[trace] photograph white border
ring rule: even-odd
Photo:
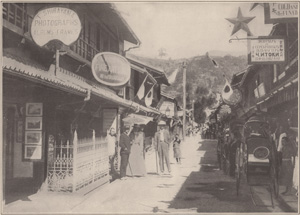
[[[26,117],[26,125],[25,130],[42,130],[42,117]],[[40,122],[39,127],[35,128],[31,128],[29,127],[29,123],[33,122],[32,123],[36,122]]]
[[[26,116],[42,116],[43,114],[43,103],[26,103]],[[38,113],[34,113],[30,112],[29,113],[30,109],[31,106],[36,108],[38,111],[39,109]]]

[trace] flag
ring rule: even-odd
[[[233,90],[230,84],[226,78],[226,81],[224,87],[222,91],[222,96],[223,100],[229,100],[229,99],[233,93]]]
[[[147,74],[141,85],[136,95],[136,102],[138,102],[142,100],[143,100],[144,97],[148,94],[149,90],[153,87],[155,83],[152,82],[154,81],[152,81],[150,76],[148,75]]]
[[[138,99],[142,100],[144,98],[145,94],[145,82],[148,76],[148,74],[143,81],[138,91],[136,97],[137,95]]]
[[[148,108],[152,103],[153,99],[153,89],[154,85],[153,85],[145,97],[145,103]]]
[[[208,51],[206,54],[207,58],[209,58],[213,64],[215,68],[219,68],[219,66],[217,62],[209,56],[209,55]]]

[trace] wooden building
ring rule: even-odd
[[[140,41],[112,3],[86,4],[77,3],[61,4],[15,3],[3,3],[3,132],[3,164],[4,200],[8,203],[15,200],[21,191],[25,196],[40,190],[68,192],[87,192],[96,187],[109,182],[107,146],[105,137],[108,129],[114,126],[119,137],[123,117],[130,111],[145,113],[149,115],[158,116],[160,112],[152,107],[147,107],[133,101],[132,93],[131,82],[137,87],[138,83],[133,82],[141,79],[134,70],[128,85],[119,89],[104,85],[96,81],[91,72],[91,61],[98,52],[111,52],[124,56],[124,41],[128,41],[134,45],[139,45]],[[33,18],[37,12],[46,7],[61,7],[70,9],[77,12],[82,26],[79,38],[69,46],[62,44],[60,48],[59,67],[55,67],[57,63],[56,53],[51,44],[41,47],[34,42],[30,33],[30,29]]]

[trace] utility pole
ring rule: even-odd
[[[186,62],[183,62],[183,140],[185,139],[186,133]]]
[[[194,109],[195,100],[192,100],[192,128],[194,129],[195,113],[195,107]]]

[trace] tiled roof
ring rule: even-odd
[[[132,101],[124,99],[115,94],[115,92],[106,87],[86,79],[71,72],[61,68],[54,74],[55,69],[55,65],[51,65],[48,71],[41,68],[33,65],[29,65],[29,63],[21,62],[17,60],[10,56],[9,57],[4,55],[3,58],[3,68],[4,72],[21,76],[25,78],[29,78],[32,80],[37,81],[43,84],[49,84],[54,87],[58,87],[63,88],[67,90],[71,90],[78,93],[85,94],[90,90],[95,95],[117,103],[123,106],[131,108],[135,110],[141,110],[145,112],[152,112],[157,114],[161,114],[158,110],[142,106]]]

